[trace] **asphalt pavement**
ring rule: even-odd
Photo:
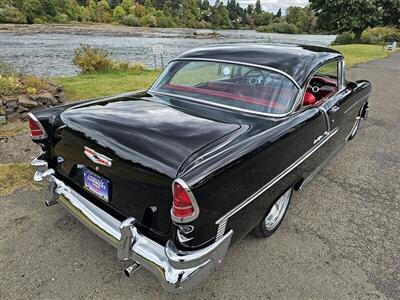
[[[222,299],[368,299],[383,298],[400,299],[400,77],[400,53],[395,53],[391,57],[356,66],[347,73],[348,79],[369,79],[373,85],[369,117],[354,140],[348,143],[304,189],[295,194],[282,227],[269,239],[257,239],[249,235],[231,248],[221,270],[213,274],[203,285],[184,295],[172,296],[165,293],[151,273],[141,268],[132,278],[126,278],[122,271],[127,264],[117,261],[115,250],[89,231],[57,204],[47,209],[42,202],[40,192],[20,191],[0,199],[0,299],[93,299]]]

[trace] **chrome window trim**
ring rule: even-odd
[[[260,189],[254,193],[245,200],[231,210],[216,221],[215,224],[219,225],[220,224],[227,221],[227,220],[256,199],[265,192],[278,182],[298,166],[316,151],[329,140],[337,133],[339,128],[337,127],[324,137],[320,142],[316,144],[312,147],[304,154],[291,165],[275,177]]]
[[[178,58],[170,61],[169,64],[173,62],[180,61],[201,61],[221,63],[233,64],[252,67],[263,69],[275,72],[281,74],[287,78],[295,85],[297,89],[297,93],[293,102],[291,109],[286,113],[279,114],[275,113],[268,113],[258,112],[253,110],[249,110],[235,107],[223,104],[215,103],[209,101],[191,97],[168,93],[160,92],[153,89],[159,82],[162,77],[161,74],[154,83],[149,89],[148,92],[150,93],[173,97],[196,102],[200,103],[232,110],[239,111],[262,116],[273,117],[285,117],[291,114],[296,111],[302,90],[299,84],[295,81],[293,77],[286,73],[278,69],[271,67],[260,65],[233,61],[216,59],[198,58]]]
[[[183,187],[188,195],[192,203],[194,211],[192,215],[188,217],[184,218],[177,218],[173,213],[171,207],[170,215],[171,213],[171,218],[174,222],[182,224],[182,223],[186,223],[190,222],[194,220],[199,216],[200,210],[197,201],[190,188],[185,181],[180,178],[178,178],[173,181],[172,186],[172,190],[173,196],[174,198],[174,184],[177,183]]]
[[[193,101],[199,103],[231,110],[243,112],[255,115],[271,117],[284,117],[289,115],[293,112],[289,112],[284,114],[279,114],[263,113],[245,109],[233,107],[232,106],[216,103],[211,102],[191,97],[174,94],[162,92],[151,90],[147,91],[153,94],[165,96],[182,99],[185,100]]]
[[[309,78],[305,83],[301,91],[302,97],[299,99],[303,100],[309,84],[311,80],[314,76],[317,71],[322,67],[330,63],[335,62],[338,64],[337,70],[338,88],[338,89],[335,94],[331,95],[325,102],[344,90],[345,89],[344,78],[344,59],[342,58],[336,58],[336,59],[328,61],[314,69],[310,74]],[[301,110],[302,108],[312,106],[312,105],[303,106],[303,101],[301,101],[298,107],[300,108],[297,110]]]

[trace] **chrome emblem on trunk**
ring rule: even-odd
[[[111,159],[104,155],[99,153],[94,150],[90,148],[85,146],[84,149],[84,154],[93,162],[99,165],[110,167],[112,166],[112,159]]]

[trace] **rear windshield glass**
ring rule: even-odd
[[[160,77],[150,91],[165,93],[180,96],[188,97],[195,101],[196,99],[209,102],[218,105],[230,106],[234,108],[243,109],[262,113],[281,114],[289,112],[294,104],[296,96],[299,91],[296,85],[287,77],[275,71],[249,66],[227,63],[204,61],[175,61],[170,64]]]

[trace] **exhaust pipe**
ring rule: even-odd
[[[141,265],[139,263],[135,262],[134,264],[130,266],[125,269],[124,270],[124,274],[128,277],[130,277],[132,275],[141,268]]]
[[[57,203],[57,201],[55,200],[46,200],[45,203],[46,206],[49,207]]]

